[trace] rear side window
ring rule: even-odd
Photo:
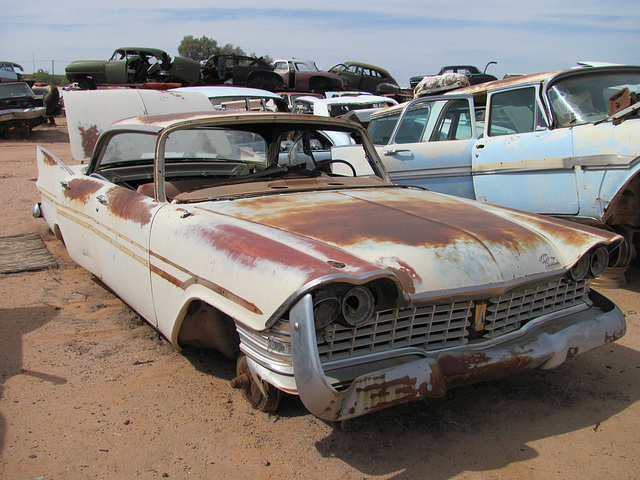
[[[368,132],[372,140],[375,145],[387,145],[389,141],[398,120],[400,113],[395,114],[377,118],[372,120],[368,128]]]
[[[457,140],[466,140],[472,138],[471,110],[468,100],[455,100],[447,103],[441,114],[431,137],[430,141]]]

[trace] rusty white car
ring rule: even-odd
[[[627,331],[623,314],[611,301],[590,288],[591,280],[603,272],[610,252],[623,240],[616,234],[411,187],[392,184],[364,128],[342,119],[285,113],[212,111],[134,117],[116,122],[99,135],[88,163],[68,166],[42,147],[37,147],[38,187],[42,201],[33,208],[65,244],[71,258],[104,282],[174,346],[214,349],[237,361],[237,376],[231,382],[257,410],[275,411],[282,392],[298,395],[308,410],[324,420],[343,420],[420,398],[441,397],[453,386],[488,380],[530,368],[552,369],[574,356],[619,339]],[[331,147],[318,159],[309,143],[326,130],[350,134],[352,144]],[[293,148],[281,149],[284,142],[293,142]]]

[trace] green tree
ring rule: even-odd
[[[191,35],[186,35],[182,40],[178,48],[178,55],[200,61],[206,60],[214,55],[224,54],[247,55],[241,47],[230,44],[226,44],[223,46],[218,46],[218,42],[205,36],[199,38],[195,38]],[[268,63],[272,63],[272,59],[268,56],[264,56],[264,60]],[[257,57],[256,53],[252,53],[247,56]]]
[[[218,48],[216,40],[203,36],[200,38],[195,38],[191,35],[186,35],[182,40],[178,48],[178,54],[183,57],[190,58],[199,61],[205,60],[217,53]]]

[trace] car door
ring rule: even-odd
[[[66,245],[73,259],[91,271],[128,304],[151,323],[156,324],[156,319],[152,301],[149,256],[149,245],[152,220],[156,214],[165,204],[132,189],[131,185],[117,184],[117,168],[105,169],[104,175],[108,170],[110,179],[103,177],[101,168],[110,165],[124,165],[129,158],[125,157],[126,152],[134,149],[141,150],[146,144],[150,161],[148,171],[151,175],[155,136],[124,132],[111,137],[97,149],[99,158],[91,163],[90,169],[97,173],[70,176],[61,182],[62,190],[60,202],[65,213],[60,220],[60,228]]]
[[[473,181],[477,199],[482,201],[536,213],[567,215],[576,215],[579,210],[578,194],[574,167],[566,160],[573,157],[572,128],[549,129],[539,101],[538,86],[526,86],[490,94],[484,136],[478,140],[473,153]]]
[[[128,74],[127,66],[128,60],[126,52],[122,51],[116,51],[109,61],[105,65],[105,83],[110,84],[127,84]]]
[[[474,198],[473,182],[471,176],[471,153],[475,142],[476,130],[472,96],[441,96],[427,98],[412,102],[406,107],[397,124],[388,145],[377,148],[393,182],[399,184],[420,186],[433,191],[470,198]]]

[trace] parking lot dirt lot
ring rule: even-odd
[[[0,479],[170,478],[175,479],[260,479],[264,478],[347,479],[628,479],[640,477],[640,271],[636,264],[628,273],[628,284],[621,288],[601,290],[625,312],[629,331],[620,341],[578,356],[554,371],[530,371],[493,382],[453,390],[443,399],[414,402],[355,419],[338,428],[309,415],[297,397],[285,396],[277,415],[254,411],[229,382],[235,374],[235,365],[206,352],[175,350],[91,274],[74,264],[42,220],[30,217],[31,206],[37,201],[35,147],[39,144],[63,160],[73,164],[64,117],[56,124],[37,127],[29,138],[0,139],[0,236],[37,232],[60,267],[56,269],[0,275]]]

